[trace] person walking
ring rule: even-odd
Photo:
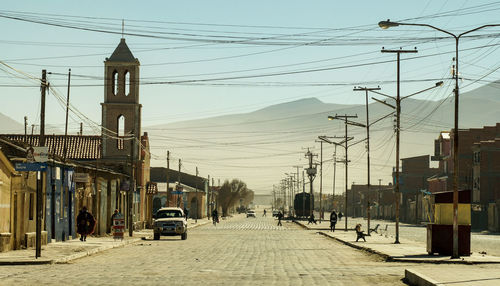
[[[266,217],[266,209],[264,209],[263,214],[264,217]]]
[[[86,241],[87,236],[93,233],[95,228],[95,220],[91,213],[86,210],[88,209],[84,206],[83,205],[82,209],[77,217],[77,233],[81,234],[80,240],[82,241]]]
[[[338,220],[340,221],[343,216],[342,212],[339,212],[338,215]]]
[[[337,222],[337,215],[335,211],[333,210],[330,215],[330,229],[333,233],[335,231],[335,227]]]
[[[186,221],[187,221],[189,213],[189,210],[186,208],[184,208],[184,213]]]
[[[281,221],[283,217],[283,213],[280,211],[279,211],[277,216],[278,218],[278,226],[282,226],[282,225]]]

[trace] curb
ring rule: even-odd
[[[0,261],[0,265],[3,266],[12,265],[10,266],[23,265],[35,265],[58,264],[65,264],[73,260],[88,256],[90,256],[103,251],[115,248],[121,247],[141,241],[141,238],[133,238],[120,242],[122,243],[112,245],[108,245],[99,247],[78,253],[77,253],[60,258],[56,259],[44,259],[24,260]]]
[[[188,229],[191,229],[199,227],[207,224],[211,222],[208,219],[207,221],[198,223],[194,225],[189,226],[188,224]]]
[[[410,285],[423,286],[440,286],[445,285],[434,280],[413,270],[409,269],[405,269],[405,279]]]
[[[320,234],[349,246],[360,250],[375,254],[383,258],[387,262],[412,263],[440,264],[459,264],[466,265],[489,264],[500,264],[500,261],[479,261],[457,260],[453,261],[449,260],[426,260],[420,259],[403,258],[391,256],[368,247],[366,247],[359,245],[334,237],[322,232],[317,232]]]
[[[53,262],[53,260],[28,260],[24,261],[20,260],[18,261],[0,261],[0,266],[11,266],[30,265],[41,265],[52,264]]]
[[[353,248],[371,253],[377,255],[381,257],[387,262],[395,261],[396,260],[392,260],[392,257],[388,255],[372,249],[367,247],[362,246],[343,240],[336,237],[330,236],[327,234],[322,232],[318,232],[318,233],[331,239],[335,240]]]
[[[383,253],[368,247],[363,246],[341,239],[337,237],[331,236],[321,231],[317,231],[317,233],[329,238],[337,241],[353,248],[377,255],[384,259],[387,262],[413,263],[441,264],[457,264],[466,265],[489,264],[500,264],[500,261],[480,261],[458,260],[433,260],[417,259],[396,257]],[[305,229],[310,230],[320,230],[318,229],[310,228],[298,222],[294,221],[293,222]]]
[[[51,263],[58,264],[64,264],[69,262],[83,257],[90,256],[103,251],[124,246],[135,243],[142,240],[142,238],[133,238],[121,242],[121,243],[114,245],[109,245],[96,248],[86,251],[78,253],[61,258],[53,260],[51,260]]]

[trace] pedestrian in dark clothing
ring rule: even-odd
[[[82,241],[86,241],[86,237],[94,232],[95,225],[96,223],[94,217],[88,212],[86,207],[84,206],[77,217],[77,232],[81,235],[80,240]]]
[[[278,226],[282,226],[282,225],[281,221],[283,217],[283,213],[280,211],[279,210],[277,217],[278,215]]]
[[[219,223],[218,211],[215,208],[212,212],[212,216],[213,224],[216,225],[216,223]]]
[[[335,231],[335,227],[337,222],[337,215],[335,211],[332,211],[330,215],[330,229],[333,233]]]
[[[312,223],[317,224],[314,216],[314,213],[311,213],[310,218],[309,216],[308,224]]]
[[[263,214],[264,218],[266,215],[266,209],[264,209]]]
[[[343,216],[342,212],[339,212],[338,215],[338,220],[340,221]]]
[[[184,213],[186,221],[188,218],[189,210],[185,208],[184,209]]]
[[[119,214],[119,210],[117,209],[115,209],[113,215],[111,217],[111,229],[113,226],[114,222],[114,218]]]

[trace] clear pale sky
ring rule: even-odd
[[[40,77],[42,68],[49,70],[49,82],[65,98],[68,68],[72,69],[71,103],[85,116],[100,124],[101,104],[103,100],[103,61],[110,56],[121,37],[122,18],[127,44],[141,64],[141,102],[143,106],[143,126],[236,113],[247,112],[275,104],[314,96],[327,103],[363,103],[365,98],[352,92],[353,85],[381,86],[386,93],[394,94],[396,73],[395,55],[380,53],[381,48],[418,49],[418,54],[403,55],[402,58],[419,57],[401,62],[403,81],[402,90],[404,95],[432,86],[436,80],[445,80],[445,88],[417,96],[422,99],[437,100],[447,97],[452,91],[450,70],[453,64],[454,41],[442,33],[423,27],[400,27],[383,30],[376,25],[379,21],[388,19],[416,23],[425,23],[458,33],[486,24],[500,23],[500,1],[296,1],[286,0],[220,1],[3,1],[0,16],[17,17],[46,23],[112,32],[105,33],[45,25],[0,17],[2,36],[0,40],[0,60],[11,67],[2,66],[0,72],[0,88],[3,103],[0,112],[22,123],[23,117],[28,116],[29,124],[39,124],[39,85],[20,73]],[[462,91],[473,89],[499,78],[500,56],[500,28],[496,27],[472,34],[461,41],[460,68]],[[64,114],[62,106],[51,93],[47,105],[47,122],[64,130]],[[70,132],[76,133],[82,118],[74,114],[70,118]],[[96,129],[85,124],[84,134],[97,133]],[[242,77],[228,81],[223,78]],[[285,74],[268,76],[275,73]]]

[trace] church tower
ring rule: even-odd
[[[113,161],[125,161],[131,155],[131,140],[127,140],[133,134],[135,138],[135,160],[139,158],[141,126],[141,110],[142,106],[139,102],[139,60],[134,57],[127,45],[123,37],[112,55],[104,61],[105,68],[104,75],[104,103],[101,103],[102,107],[102,159]]]

